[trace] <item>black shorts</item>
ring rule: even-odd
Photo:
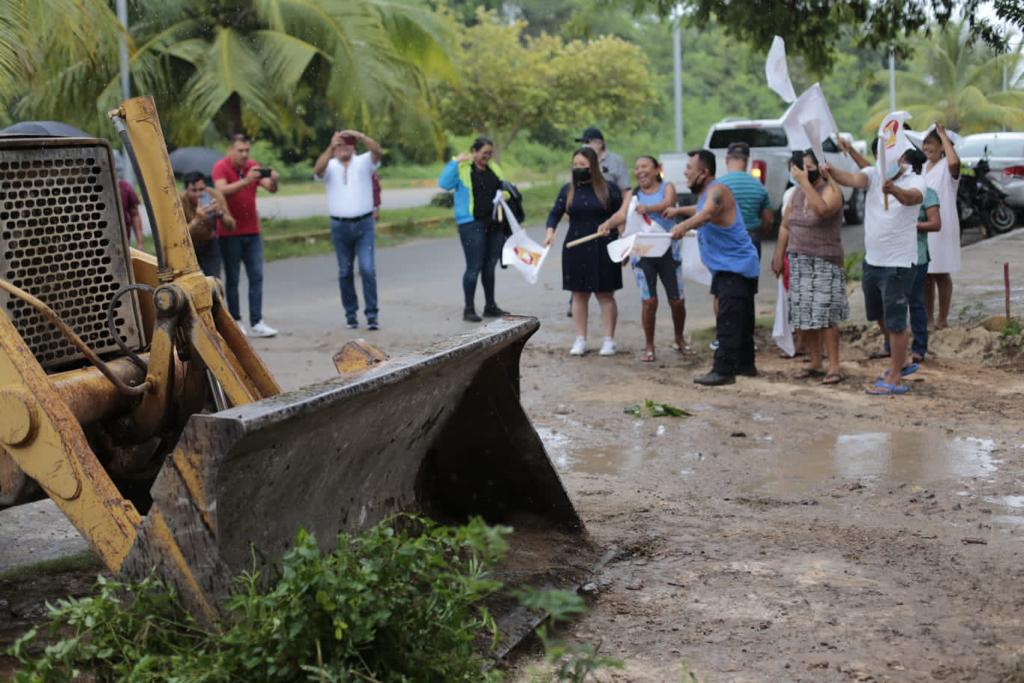
[[[657,280],[660,278],[665,289],[666,295],[669,300],[678,300],[683,298],[682,268],[680,263],[673,258],[672,253],[668,252],[657,258],[642,257],[634,263],[634,272],[638,287],[643,301],[657,298]]]

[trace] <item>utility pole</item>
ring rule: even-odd
[[[684,128],[682,104],[682,80],[681,47],[681,11],[678,5],[674,13],[673,42],[674,88],[675,134],[675,150],[679,153],[684,152]]]
[[[128,30],[127,0],[116,0],[116,10],[118,19],[122,26],[122,33],[119,39],[119,53],[120,79],[122,100],[130,99],[131,95],[130,66],[127,40]],[[125,180],[130,183],[134,182],[133,170],[126,151],[124,151],[122,174]]]
[[[895,73],[895,50],[890,46],[889,57],[889,89],[890,111],[896,111],[896,96]]]

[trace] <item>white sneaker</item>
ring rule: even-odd
[[[251,334],[253,337],[262,338],[277,336],[278,331],[268,325],[263,321],[261,321],[251,327]]]
[[[577,356],[581,356],[585,354],[587,350],[586,337],[577,337],[573,345],[570,350],[570,355]]]
[[[243,335],[244,336],[248,336],[244,325],[242,321],[240,320],[236,320],[235,322],[239,329]]]
[[[612,337],[606,337],[603,342],[602,346],[599,352],[599,355],[604,356],[610,356],[615,355],[617,350],[616,345]]]
[[[715,339],[709,343],[709,349],[712,350],[717,351],[719,347],[719,342],[716,337],[716,339]]]

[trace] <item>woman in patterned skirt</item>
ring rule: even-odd
[[[791,326],[801,333],[811,357],[810,365],[797,375],[798,379],[822,377],[822,384],[836,384],[845,379],[840,370],[838,325],[849,316],[841,235],[843,199],[840,191],[833,183],[821,177],[816,157],[810,149],[804,153],[802,168],[794,164],[792,168],[796,189],[784,216],[772,264],[776,273],[782,272],[784,255],[788,252],[790,265],[789,309]],[[823,369],[822,338],[828,355],[828,370]]]

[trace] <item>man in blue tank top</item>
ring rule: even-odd
[[[757,291],[760,263],[757,252],[746,231],[742,215],[730,190],[714,180],[716,171],[716,157],[708,150],[691,151],[685,174],[690,190],[699,197],[696,207],[686,207],[684,214],[692,214],[688,219],[676,225],[672,232],[673,239],[680,239],[688,230],[697,229],[701,258],[713,275],[711,292],[719,301],[716,321],[718,348],[715,353],[713,367],[710,372],[694,379],[695,383],[707,386],[716,386],[735,383],[735,375],[756,376],[754,340],[755,307],[754,298]]]

